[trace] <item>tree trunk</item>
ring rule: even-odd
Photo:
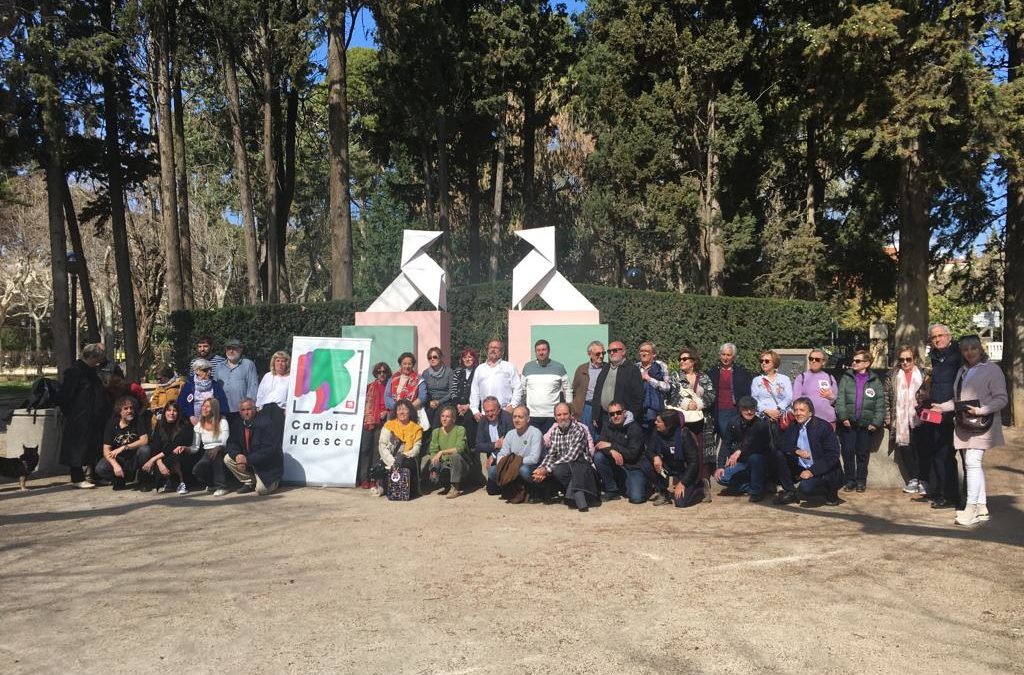
[[[437,130],[438,176],[438,218],[439,228],[443,233],[441,240],[442,245],[441,262],[441,267],[446,270],[450,270],[451,256],[450,192],[450,184],[448,149],[448,122],[447,113],[443,112],[437,116],[436,124]]]
[[[175,174],[173,127],[171,108],[172,97],[169,70],[169,31],[166,0],[160,0],[156,5],[156,14],[154,23],[156,52],[157,84],[157,122],[160,169],[160,195],[162,228],[167,266],[168,308],[171,312],[184,309],[184,302],[182,266]]]
[[[810,231],[816,234],[819,232],[818,213],[822,207],[824,196],[824,187],[818,163],[818,140],[819,118],[817,112],[811,112],[806,122],[806,154],[805,158],[807,179],[806,194],[806,221]]]
[[[184,114],[181,86],[181,66],[175,62],[173,84],[175,172],[176,176],[177,198],[182,274],[183,296],[185,307],[191,310],[194,306],[194,296],[188,185],[188,173],[185,149]]]
[[[423,143],[421,153],[421,158],[423,169],[424,191],[424,220],[430,227],[434,227],[435,208],[432,187],[432,170],[429,143]]]
[[[347,95],[347,61],[345,31],[347,0],[331,0],[328,4],[328,119],[331,153],[330,157],[328,222],[330,226],[332,246],[331,277],[331,298],[335,300],[352,299],[353,292],[352,236],[348,126],[349,122]]]
[[[1010,401],[1008,408],[1011,416],[1011,423],[1017,426],[1024,425],[1024,257],[1021,253],[1024,249],[1024,175],[1021,164],[1021,148],[1017,147],[1004,153],[1007,160],[1007,203],[1005,221],[1003,325],[1004,350],[1002,364],[1006,376]],[[1024,53],[1024,34],[1018,31],[1007,35],[1008,71],[1008,85],[1016,82],[1022,75],[1022,57]]]
[[[245,245],[248,296],[250,304],[258,304],[260,300],[259,264],[254,206],[252,199],[248,159],[244,141],[239,91],[234,54],[226,40],[222,40],[222,47],[226,90],[231,124],[235,171],[237,179]]]
[[[40,97],[42,106],[43,150],[47,191],[48,224],[50,244],[52,286],[54,307],[51,322],[54,356],[60,373],[71,366],[74,359],[69,312],[68,280],[66,262],[66,245],[63,194],[66,177],[64,173],[62,157],[62,147],[65,130],[64,114],[58,94],[59,90],[56,66],[48,49],[53,42],[54,27],[50,25],[46,29],[48,44],[40,50],[39,74],[46,79],[45,86],[53,89]],[[44,21],[55,21],[49,0],[40,3],[40,14]]]
[[[266,300],[275,304],[280,302],[280,249],[277,223],[281,187],[279,173],[279,135],[277,122],[280,118],[280,98],[276,75],[273,40],[266,11],[262,12],[259,34],[260,50],[262,54],[263,96],[263,149],[266,178],[265,216],[266,238],[267,285]]]
[[[502,218],[505,157],[507,145],[506,124],[507,111],[504,104],[497,116],[496,135],[496,141],[493,176],[493,198],[488,279],[492,282],[496,281],[499,267],[499,255],[501,251],[503,224]]]
[[[898,264],[896,296],[897,302],[897,321],[895,335],[896,343],[915,345],[924,354],[924,338],[927,329],[929,308],[928,287],[929,246],[931,233],[929,225],[929,199],[923,182],[920,151],[916,138],[901,161],[900,174],[900,219]]]
[[[290,281],[287,271],[286,245],[287,241],[287,226],[295,189],[295,171],[297,124],[299,98],[297,85],[293,83],[289,88],[286,98],[286,113],[284,123],[284,143],[283,166],[278,174],[281,185],[277,215],[278,262],[282,301],[290,303],[291,293]],[[280,111],[275,126],[281,127]],[[282,136],[279,131],[278,138]]]
[[[522,129],[523,155],[523,205],[521,222],[523,230],[534,227],[535,201],[535,177],[536,133],[535,119],[536,115],[536,93],[531,85],[526,87],[523,96],[523,125]]]
[[[703,231],[703,244],[701,254],[704,260],[699,261],[699,267],[706,270],[706,277],[701,280],[705,292],[713,296],[718,296],[723,294],[725,260],[721,239],[721,208],[717,196],[719,176],[719,157],[716,150],[717,123],[716,116],[716,103],[713,96],[707,107],[707,142],[705,175],[702,187],[701,204],[701,223]]]
[[[468,195],[469,203],[468,226],[469,270],[468,279],[471,284],[479,283],[481,276],[480,210],[481,202],[479,160],[475,157],[471,157],[468,162]]]
[[[95,343],[100,341],[100,333],[90,276],[81,236],[77,215],[70,190],[65,176],[64,191],[64,210],[70,242],[80,266],[78,275],[87,327],[86,343]]]

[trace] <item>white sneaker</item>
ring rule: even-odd
[[[986,504],[977,504],[976,507],[976,511],[975,516],[977,521],[982,522],[988,522],[990,518],[989,512]]]
[[[911,479],[906,485],[903,489],[903,493],[914,494],[919,494],[920,481],[917,479]]]
[[[927,496],[928,492],[928,486],[927,482],[922,480],[923,481],[919,481],[918,494],[925,496]]]
[[[229,494],[227,490],[223,488],[218,488],[213,492],[213,496],[216,497],[225,496],[223,495]]]
[[[981,521],[977,518],[977,505],[973,504],[968,504],[965,510],[958,512],[954,522],[959,525],[964,526],[969,526],[974,525]]]
[[[380,490],[378,486],[374,485],[369,490],[369,494],[372,496],[376,497],[380,495]]]
[[[182,495],[188,494],[189,491],[186,484],[184,482],[180,482],[176,490],[177,494]]]
[[[93,483],[84,480],[79,482],[74,483],[70,483],[71,487],[82,489],[91,489],[97,487]]]

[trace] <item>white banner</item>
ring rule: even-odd
[[[371,339],[295,336],[293,340],[290,381],[283,444],[285,458],[284,481],[289,483],[354,487],[361,440],[366,387],[368,381]]]

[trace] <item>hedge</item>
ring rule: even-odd
[[[728,340],[739,347],[739,361],[749,368],[757,369],[757,352],[765,347],[800,348],[824,344],[829,340],[833,318],[827,303],[759,298],[717,297],[616,288],[581,284],[576,287],[598,308],[612,338],[624,341],[635,359],[638,343],[651,339],[661,352],[661,358],[674,367],[673,352],[685,346],[697,349],[707,364],[714,361],[719,344]],[[354,324],[354,313],[367,307],[373,299],[322,303],[233,307],[213,310],[175,312],[171,318],[175,361],[180,369],[191,359],[195,337],[209,335],[219,347],[229,336],[240,339],[262,373],[267,367],[270,354],[279,349],[290,350],[292,335],[340,335],[343,326]],[[452,326],[452,351],[468,346],[482,348],[491,337],[506,335],[511,282],[505,281],[450,289],[448,297]],[[585,354],[560,357],[569,369],[585,359]],[[527,308],[544,309],[547,305],[536,299]],[[428,309],[422,302],[415,309]]]

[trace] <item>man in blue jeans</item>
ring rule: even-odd
[[[601,496],[602,501],[618,500],[624,490],[632,504],[645,503],[648,495],[646,478],[639,464],[644,454],[643,430],[633,419],[632,413],[627,411],[620,401],[613,401],[607,406],[608,423],[603,425],[599,439],[595,446],[594,462],[604,485],[604,491]]]
[[[731,423],[728,445],[723,439],[723,452],[725,459],[723,466],[716,470],[715,477],[718,483],[726,487],[724,494],[734,495],[748,493],[750,502],[760,502],[765,496],[765,474],[771,451],[771,433],[768,419],[757,416],[757,402],[752,396],[744,396],[738,401],[739,417]],[[771,489],[774,493],[774,481]]]
[[[519,472],[519,477],[526,483],[530,503],[537,503],[542,501],[536,493],[532,476],[533,472],[541,462],[543,453],[543,437],[540,430],[530,424],[530,410],[524,405],[520,405],[512,410],[513,429],[507,432],[503,440],[502,446],[488,470],[488,482],[495,485],[497,481],[497,464],[505,456],[509,454],[516,454],[522,456],[522,463]]]

